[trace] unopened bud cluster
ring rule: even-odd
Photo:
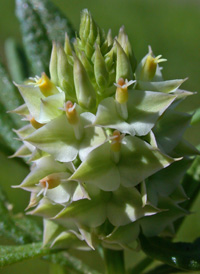
[[[13,156],[28,157],[28,161],[32,162],[31,171],[19,187],[31,192],[28,214],[38,215],[44,217],[44,245],[64,248],[93,249],[100,244],[108,248],[116,249],[133,248],[141,230],[146,236],[163,235],[174,235],[173,221],[187,213],[178,204],[187,198],[181,185],[181,180],[191,163],[191,156],[199,152],[182,137],[190,122],[191,116],[176,110],[176,104],[192,93],[178,89],[184,80],[180,79],[164,81],[159,63],[166,60],[159,56],[155,57],[151,49],[138,65],[135,58],[127,34],[122,26],[117,37],[113,38],[110,30],[107,35],[95,22],[88,11],[84,10],[81,15],[79,36],[71,43],[66,33],[64,46],[54,42],[49,66],[50,76],[43,74],[30,79],[23,85],[17,85],[25,103],[14,111],[30,123],[15,132],[24,143]]]

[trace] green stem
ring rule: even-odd
[[[125,273],[124,256],[123,251],[119,251],[108,249],[104,249],[104,257],[106,268],[106,274],[121,274]]]
[[[149,257],[147,257],[145,258],[137,264],[130,270],[129,271],[128,273],[131,274],[143,273],[143,272],[153,261],[153,259]]]

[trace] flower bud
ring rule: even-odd
[[[50,75],[50,77],[52,81],[55,85],[58,85],[58,81],[57,68],[57,47],[55,42],[53,42],[53,45],[51,55],[49,67]]]
[[[116,82],[120,78],[128,79],[129,80],[133,78],[133,73],[131,67],[130,61],[129,61],[128,57],[123,49],[120,44],[116,41],[117,51],[117,57],[116,74]]]
[[[136,68],[137,62],[132,49],[130,42],[128,38],[128,35],[126,34],[124,26],[122,26],[119,31],[118,37],[117,39],[120,44],[128,57],[131,64],[132,70],[134,72]]]
[[[72,98],[76,98],[74,86],[73,77],[73,68],[69,63],[66,55],[63,48],[60,46],[58,50],[58,78],[60,87],[65,91],[66,91],[67,95]]]
[[[111,46],[113,43],[112,32],[110,28],[107,34],[107,38],[108,46]]]
[[[109,76],[104,59],[99,48],[100,47],[96,45],[95,53],[94,64],[94,69],[96,81],[100,89],[104,89],[107,85],[108,84]]]
[[[86,56],[90,59],[92,56],[94,52],[94,45],[96,44],[100,46],[101,47],[104,42],[104,32],[101,30],[92,17],[90,13],[87,9],[86,9],[82,11],[81,15],[80,32],[79,30],[80,40],[81,41],[80,46],[78,43],[78,45],[80,48],[80,50],[84,50],[86,54]]]
[[[161,59],[162,55],[158,55],[157,57],[154,57],[153,54],[151,47],[149,47],[149,52],[145,60],[144,61],[141,72],[140,79],[140,80],[147,81],[151,81],[154,77],[156,73],[157,67],[157,65],[161,62],[167,61],[166,59],[162,58]]]
[[[81,62],[75,54],[74,56],[74,71],[73,69],[74,75],[74,79],[76,94],[78,102],[80,105],[82,107],[86,109],[94,109],[96,106],[96,96],[95,91],[90,81],[86,71]]]
[[[107,54],[106,54],[104,58],[105,58],[105,62],[108,70],[110,72],[112,70],[114,63],[114,48],[113,46]]]
[[[72,50],[70,42],[69,37],[67,33],[65,33],[65,39],[64,50],[66,54],[67,55],[73,56],[72,55]]]
[[[84,9],[81,13],[81,20],[79,32],[79,35],[82,41],[86,42],[90,31],[90,14],[88,10],[86,9]]]

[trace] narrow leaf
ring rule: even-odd
[[[171,266],[181,269],[185,270],[194,271],[200,270],[200,238],[198,238],[195,242],[191,243],[177,242],[179,243],[173,243],[167,240],[157,237],[153,237],[147,238],[142,235],[140,235],[140,241],[142,250],[150,257],[156,260],[162,261],[163,262]]]
[[[0,63],[0,101],[4,106],[7,111],[12,110],[18,107],[23,101],[19,93],[13,84],[8,75],[8,74],[5,69],[1,62]],[[9,97],[9,101],[8,99]]]
[[[41,20],[47,31],[49,37],[51,41],[55,41],[64,44],[65,37],[65,33],[66,31],[70,39],[74,37],[75,33],[73,28],[71,24],[64,14],[63,15],[62,11],[57,8],[51,1],[47,0],[42,0],[44,1],[38,0],[29,0],[32,4],[34,9],[38,14],[40,16]]]
[[[30,235],[25,231],[27,230],[22,230],[21,228],[17,226],[12,216],[10,208],[11,205],[9,203],[5,194],[2,189],[1,187],[0,190],[0,235],[6,238],[14,240],[16,243],[21,244],[27,243],[32,241],[33,240]],[[0,253],[1,255],[1,251]]]
[[[191,210],[190,209],[198,196],[200,188],[200,157],[196,157],[196,158],[193,163],[189,170],[185,175],[183,179],[182,185],[189,199],[185,201],[185,202],[181,204],[181,207],[187,210]],[[184,219],[184,217],[179,219],[175,222],[175,228],[177,232],[179,229]]]
[[[16,0],[16,6],[17,16],[20,22],[24,45],[27,56],[32,67],[33,73],[39,75],[43,72],[49,73],[48,65],[49,65],[50,56],[52,44],[52,41],[55,40],[60,42],[64,42],[64,32],[68,32],[69,36],[73,36],[73,30],[71,30],[71,26],[67,19],[51,2],[47,0],[43,1],[33,0]]]
[[[130,270],[129,269],[128,274],[142,273],[151,263],[152,265],[153,260],[151,258],[147,257],[146,257],[137,264]]]
[[[168,265],[167,265],[163,264],[165,265],[160,265],[154,268],[147,272],[144,273],[147,274],[163,274],[180,273],[178,274],[182,273],[186,273],[184,272],[186,271],[180,272],[180,269],[175,268]]]
[[[82,262],[82,261],[72,256],[65,252],[61,252],[63,253],[59,253],[45,256],[44,259],[52,262],[53,263],[68,267],[71,270],[75,270],[75,273],[80,274],[78,273],[87,274],[100,274],[100,273],[94,270],[93,270]]]
[[[43,72],[46,72],[48,75],[48,64],[50,57],[51,47],[51,43],[47,35],[46,30],[41,21],[41,19],[34,9],[32,5],[29,0],[16,0],[16,13],[18,18],[20,22],[24,46],[27,57],[32,67],[33,73],[39,75]]]
[[[14,151],[19,148],[20,144],[16,139],[15,141],[16,136],[12,130],[16,125],[10,115],[6,113],[6,110],[0,101],[0,104],[0,141],[3,145],[4,144],[13,151]]]
[[[191,123],[192,125],[195,124],[199,123],[200,121],[200,107],[199,110],[198,108],[192,118]]]
[[[14,39],[10,38],[6,40],[5,45],[5,52],[8,66],[9,70],[12,80],[18,83],[22,82],[26,77],[27,76],[26,73],[27,69],[25,65],[26,65],[24,58],[22,60],[22,55],[19,47],[15,41]]]
[[[0,255],[1,253],[0,262],[0,267],[1,267],[12,264],[29,259],[33,259],[34,258],[39,257],[50,254],[52,251],[51,249],[43,248],[42,249],[42,244],[40,241],[39,243],[35,243],[19,246],[0,246]]]

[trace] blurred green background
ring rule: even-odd
[[[53,2],[64,11],[75,28],[78,29],[79,23],[80,11],[84,8],[88,8],[99,25],[107,31],[111,27],[113,36],[117,35],[119,28],[124,25],[129,36],[136,57],[138,61],[147,53],[148,45],[151,45],[155,55],[161,54],[169,61],[163,64],[163,71],[165,79],[185,78],[190,77],[181,88],[193,91],[197,91],[197,94],[189,98],[182,103],[180,107],[187,111],[193,111],[200,106],[200,44],[200,0],[195,0],[129,0],[54,0]],[[26,206],[28,199],[27,193],[20,190],[12,189],[11,185],[19,184],[25,176],[28,171],[19,165],[16,160],[8,160],[6,156],[0,153],[0,170],[1,182],[14,206],[14,211],[17,212],[23,211]],[[15,16],[15,5],[14,0],[0,0],[0,56],[5,62],[4,49],[4,43],[7,38],[13,37],[21,44],[21,39],[18,22]],[[191,215],[187,217],[178,235],[177,240],[191,241],[200,236],[200,197],[195,203]],[[40,271],[40,273],[48,273],[49,264],[39,260],[33,260],[8,267],[0,271],[3,274],[23,274],[28,272],[30,274]],[[200,125],[195,125],[186,134],[186,138],[196,145],[200,144]],[[92,258],[91,252],[84,255],[86,261],[91,265],[95,264],[98,269],[101,269],[101,262],[97,263],[98,257]],[[129,266],[134,263],[133,255],[136,262],[140,257],[136,254],[126,253]],[[132,256],[131,262],[128,258]]]

